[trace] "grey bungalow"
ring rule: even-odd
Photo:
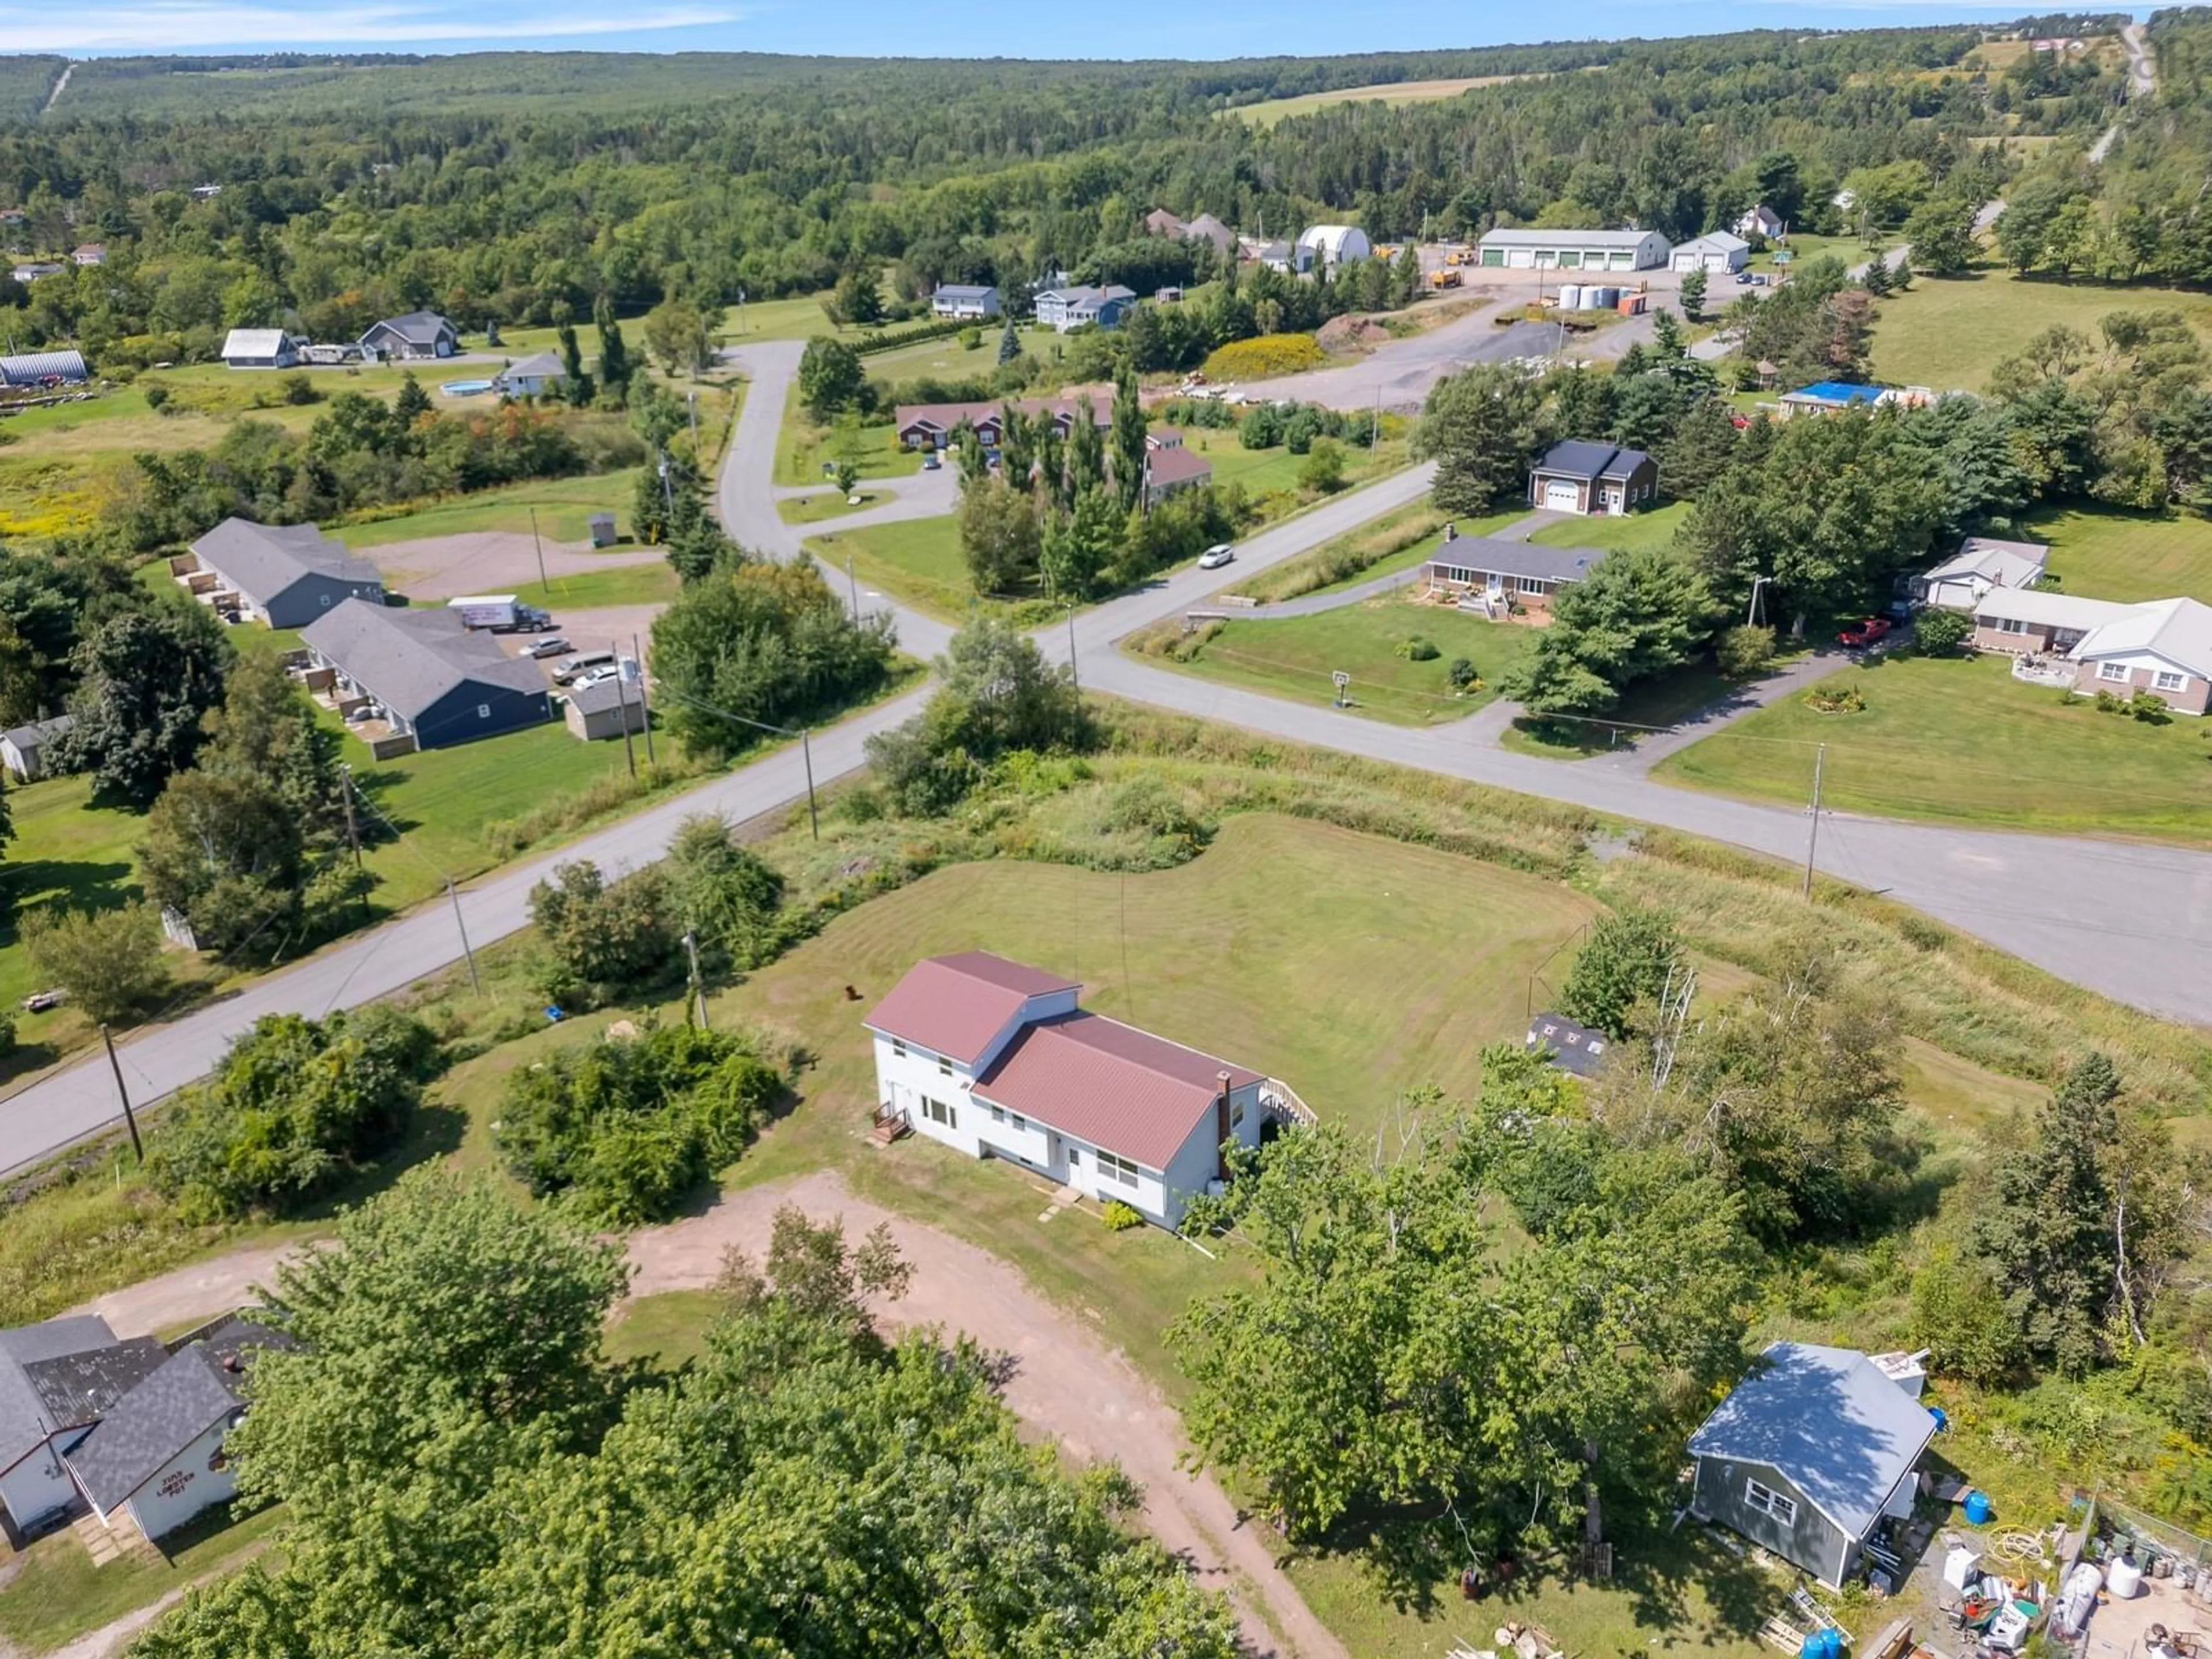
[[[1909,1516],[1917,1490],[1917,1464],[1935,1431],[1935,1419],[1908,1389],[1856,1350],[1777,1341],[1692,1436],[1687,1447],[1696,1463],[1691,1513],[1727,1527],[1838,1589],[1862,1566],[1862,1548],[1885,1514]]]

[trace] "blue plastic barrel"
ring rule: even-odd
[[[1969,1524],[1978,1527],[1988,1525],[1993,1516],[1993,1506],[1986,1494],[1978,1490],[1972,1490],[1966,1496],[1963,1506],[1965,1518]]]
[[[1929,1412],[1935,1423],[1936,1433],[1943,1432],[1948,1427],[1948,1416],[1942,1407],[1929,1407]]]
[[[1801,1659],[1829,1659],[1826,1648],[1826,1630],[1816,1629],[1806,1636],[1801,1646]]]

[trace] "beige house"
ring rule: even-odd
[[[2016,678],[2064,685],[2084,695],[2101,691],[2124,697],[2148,691],[2179,714],[2203,715],[2212,699],[2212,608],[2185,597],[2130,605],[2043,591],[1996,587],[1975,602],[1972,641],[1977,649],[2002,652],[2022,659],[2014,668]]]

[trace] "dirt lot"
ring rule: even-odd
[[[418,600],[441,600],[473,594],[524,592],[538,586],[538,556],[531,536],[506,532],[477,532],[373,547],[362,554],[377,565],[391,586]],[[544,544],[544,574],[555,580],[660,562],[664,555],[656,548],[627,548],[595,552],[587,544],[546,541]]]

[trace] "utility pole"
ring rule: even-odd
[[[1764,587],[1773,579],[1762,575],[1755,575],[1747,616],[1747,625],[1753,625],[1758,622],[1760,611],[1760,602]]]
[[[443,877],[444,884],[453,908],[459,938],[471,975],[472,987],[478,996],[482,995],[483,988],[477,963],[465,931],[465,924],[456,889],[451,877]]]
[[[1812,787],[1811,807],[1811,824],[1802,886],[1802,896],[1808,900],[1811,895],[1820,811],[1820,801],[1825,757],[1825,743],[1816,748],[1815,770]]]
[[[1079,671],[1078,666],[1075,628],[1075,606],[1072,599],[1068,605],[1067,617],[1069,658],[1072,686],[1079,692]]]
[[[813,840],[819,840],[818,811],[811,757],[811,733],[805,729],[801,729],[802,751],[805,774],[811,830]]]
[[[356,869],[362,866],[362,851],[353,801],[353,787],[349,764],[343,763],[339,766],[341,793],[349,840]]]
[[[706,1000],[702,981],[695,933],[688,928],[682,939],[688,955],[691,996],[700,1028],[702,1031],[709,1028]]]
[[[690,389],[688,397],[690,433],[694,451],[695,461],[701,459],[699,444],[696,407],[697,392],[696,386]]]
[[[100,1030],[113,1074],[123,1113],[137,1164],[143,1164],[143,1143],[125,1085],[118,1055],[107,1024],[102,1024]]]
[[[633,635],[634,659],[638,664],[641,716],[647,754],[648,765],[657,765],[647,695],[643,654],[639,635],[635,631]]]
[[[860,611],[857,580],[852,556],[848,553],[846,558],[846,565],[851,594],[852,617],[854,623],[857,626],[860,621]]]
[[[550,589],[545,569],[536,511],[533,506],[530,510],[530,516],[533,542],[541,581],[541,590],[550,599]]]
[[[636,776],[635,749],[628,713],[627,678],[619,653],[618,642],[611,641],[617,659],[615,678],[621,714],[622,729],[629,775],[634,781]]]

